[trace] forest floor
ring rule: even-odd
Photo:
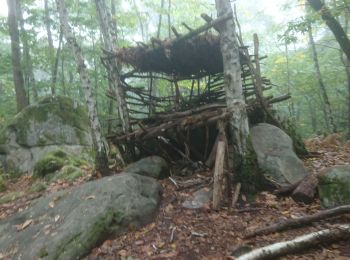
[[[188,259],[192,260],[199,259],[234,259],[231,254],[244,246],[255,248],[276,242],[293,239],[297,236],[327,228],[339,223],[350,223],[350,214],[314,223],[313,225],[248,239],[244,238],[246,232],[265,226],[282,219],[299,217],[304,215],[318,212],[321,208],[318,199],[309,205],[299,204],[288,197],[278,197],[268,192],[261,192],[255,199],[254,203],[248,203],[244,195],[240,196],[241,203],[240,208],[235,210],[227,208],[214,212],[209,205],[197,210],[185,209],[182,205],[183,201],[190,197],[192,193],[201,187],[196,186],[186,189],[178,190],[172,181],[166,179],[160,182],[163,187],[163,195],[161,204],[154,221],[146,226],[139,230],[131,230],[126,234],[114,239],[107,240],[100,246],[94,249],[86,259]],[[311,173],[316,173],[327,167],[335,165],[350,164],[350,143],[342,144],[338,143],[326,144],[319,140],[315,139],[307,142],[309,150],[317,152],[317,156],[303,160]],[[297,255],[286,256],[280,259],[350,259],[350,241],[341,241],[336,243],[324,245],[301,252]],[[72,184],[61,182],[54,183],[45,192],[35,192],[6,203],[0,203],[0,220],[26,208],[32,200],[46,193],[81,184],[88,178],[82,178]],[[22,177],[9,184],[6,193],[10,194],[28,189],[32,182],[31,177]],[[211,172],[205,172],[200,174],[210,176]],[[196,175],[188,178],[196,179]]]

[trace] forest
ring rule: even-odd
[[[265,0],[253,1],[233,0],[0,0],[0,259],[274,259],[348,259],[350,255],[350,43],[350,0]]]

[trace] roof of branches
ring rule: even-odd
[[[167,39],[162,41],[157,39],[152,39],[151,43],[147,45],[140,42],[136,47],[123,48],[118,50],[116,54],[118,61],[130,65],[139,72],[149,72],[171,74],[180,77],[189,77],[195,75],[201,76],[208,75],[212,75],[223,71],[222,55],[220,51],[220,41],[219,36],[212,33],[207,32],[182,40],[181,38]],[[245,60],[244,57],[241,53],[240,58],[243,64]]]

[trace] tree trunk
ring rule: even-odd
[[[159,13],[158,27],[157,30],[157,39],[161,38],[160,37],[161,28],[162,22],[162,13]],[[164,7],[164,2],[166,1],[162,0],[161,1],[161,5],[160,7],[162,11]]]
[[[8,8],[8,20],[9,32],[11,40],[12,61],[13,71],[13,76],[16,94],[17,112],[20,112],[24,108],[29,105],[26,92],[24,86],[23,72],[22,72],[20,60],[21,60],[20,49],[20,43],[18,25],[18,19],[16,9],[18,0],[7,0]]]
[[[63,30],[61,27],[60,31],[59,40],[59,44],[56,53],[54,64],[52,78],[52,88],[54,91],[56,90],[56,86],[58,70],[59,60],[61,52],[62,47],[63,35]]]
[[[292,240],[288,241],[279,242],[253,250],[234,259],[237,260],[247,260],[270,259],[275,259],[279,256],[286,255],[292,253],[298,253],[301,251],[323,243],[330,243],[339,240],[344,240],[350,237],[350,225],[339,225],[332,228],[310,233],[310,234],[299,236]]]
[[[82,53],[81,49],[77,42],[75,37],[73,34],[68,22],[68,15],[64,0],[56,0],[56,4],[58,9],[60,20],[61,25],[66,39],[73,53],[77,67],[78,72],[80,76],[81,85],[83,89],[88,110],[93,144],[96,153],[95,160],[95,164],[96,170],[100,172],[103,175],[107,175],[109,171],[108,167],[107,146],[106,142],[102,136],[100,123],[97,115],[96,104],[93,94],[92,88],[90,80],[88,76],[87,70]]]
[[[30,98],[30,89],[32,89],[33,93],[33,97],[34,101],[38,101],[38,95],[37,90],[35,84],[35,80],[33,70],[33,65],[32,60],[30,54],[30,49],[28,41],[28,37],[27,33],[25,29],[23,16],[21,2],[19,1],[17,2],[18,6],[17,9],[18,13],[21,32],[21,36],[23,47],[23,53],[24,81],[24,85],[28,92],[27,91],[28,101]]]
[[[348,112],[347,115],[347,139],[350,139],[350,60],[348,59],[347,58],[344,52],[342,51],[340,54],[341,61],[344,66],[345,74],[346,72],[347,82],[347,92],[348,90],[347,99]],[[348,32],[349,22],[349,10],[350,9],[346,8],[345,15],[344,20],[345,18],[345,23],[344,28],[346,34]]]
[[[239,57],[239,48],[233,18],[223,21],[220,27],[220,45],[223,58],[224,74],[224,84],[227,108],[232,114],[229,124],[234,151],[233,152],[234,164],[234,169],[239,169],[243,161],[246,150],[246,140],[249,133],[248,121],[245,102],[244,100],[241,76],[241,69]],[[229,0],[215,0],[218,17],[221,17],[233,12]]]
[[[47,34],[49,51],[49,61],[51,73],[51,77],[53,80],[54,74],[54,48],[51,30],[51,22],[49,8],[49,0],[44,0],[44,7],[45,21],[45,25]],[[51,94],[54,95],[55,95],[56,89],[55,91],[55,86],[53,81],[52,79],[51,90]]]
[[[319,64],[316,48],[313,36],[311,24],[309,22],[308,26],[309,42],[312,52],[315,69],[315,74],[320,90],[324,105],[324,111],[326,124],[331,128],[329,129],[332,133],[336,133],[336,128],[328,96],[327,91],[322,78],[320,69]]]
[[[213,195],[213,209],[215,210],[219,210],[222,205],[224,194],[225,187],[224,186],[224,175],[225,177],[224,171],[225,155],[226,143],[223,141],[219,141],[217,147],[216,158],[215,163],[214,174]]]
[[[143,24],[141,15],[139,11],[138,7],[135,0],[133,0],[133,3],[136,14],[138,19],[141,32],[142,40],[143,41],[145,41],[145,33]]]
[[[302,202],[306,204],[310,204],[314,199],[317,190],[318,180],[317,176],[310,174],[310,175],[300,182],[300,183],[293,192],[292,195],[293,200],[297,202]]]
[[[108,75],[111,81],[113,89],[111,90],[113,91],[118,103],[118,108],[121,120],[124,133],[128,133],[130,130],[130,122],[127,104],[125,99],[125,95],[119,75],[119,70],[117,62],[115,59],[108,59]],[[117,42],[116,33],[115,35],[116,30],[113,25],[110,12],[109,12],[105,2],[105,0],[95,0],[99,20],[104,42],[104,48],[108,51],[113,52],[116,48],[115,43]]]
[[[320,0],[307,0],[310,5],[315,11],[320,13],[322,18],[326,23],[327,25],[334,35],[339,44],[341,48],[344,52],[347,57],[348,60],[350,60],[350,41],[341,25],[340,24],[331,13],[327,6]]]

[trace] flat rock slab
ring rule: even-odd
[[[162,158],[158,156],[149,156],[129,165],[124,171],[124,172],[128,172],[146,176],[151,177],[158,179],[162,179],[168,177],[169,175],[169,168],[167,162]]]
[[[274,183],[282,186],[285,185],[293,184],[305,178],[308,174],[303,163],[296,155],[293,149],[293,144],[291,138],[283,131],[279,128],[269,124],[261,123],[251,129],[251,136],[252,144],[258,160],[259,167],[263,172],[266,179]]]
[[[337,207],[337,206],[346,205],[350,204],[350,165],[338,165],[326,169],[325,171],[321,173],[319,177],[318,190],[319,195],[322,206],[326,208]]]
[[[130,173],[122,173],[122,174],[93,181],[71,189],[54,193],[34,201],[31,207],[26,210],[0,222],[0,254],[11,259],[77,259],[87,254],[98,244],[112,235],[118,235],[126,230],[136,228],[150,221],[159,203],[161,187],[155,179]]]
[[[207,188],[203,188],[193,193],[192,197],[183,202],[182,206],[188,209],[198,209],[203,207],[209,204],[212,198],[213,193],[212,189]]]

